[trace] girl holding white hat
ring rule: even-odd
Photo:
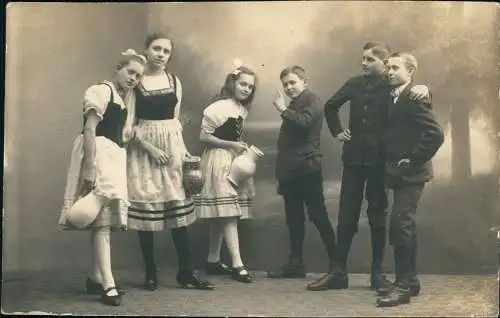
[[[120,306],[122,294],[116,287],[111,267],[110,229],[127,229],[127,213],[128,201],[126,171],[126,152],[124,146],[130,137],[134,115],[134,96],[131,91],[138,83],[144,72],[146,63],[145,57],[130,49],[123,53],[118,63],[112,80],[101,82],[88,88],[84,94],[83,107],[84,124],[82,132],[75,140],[68,172],[63,205],[58,224],[64,229],[91,230],[92,266],[86,282],[87,293],[101,293],[104,304],[116,306]]]

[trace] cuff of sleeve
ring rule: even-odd
[[[84,113],[82,114],[86,115],[90,110],[95,110],[96,113],[100,120],[104,119],[103,118],[102,110],[97,106],[91,104],[87,104],[86,106],[85,104]]]
[[[285,110],[281,112],[280,116],[284,119],[288,119],[289,117],[288,118],[289,111],[290,110],[286,109]]]

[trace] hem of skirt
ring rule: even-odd
[[[143,202],[131,200],[128,201],[129,205],[127,206],[131,209],[142,211],[146,213],[157,212],[168,212],[168,211],[184,209],[194,205],[193,200],[186,198],[187,199],[173,200],[166,202]]]
[[[186,218],[192,218],[197,219],[196,214],[194,208],[193,208],[188,211],[184,213],[180,214],[172,215],[166,215],[161,212],[157,214],[164,214],[161,216],[153,217],[150,215],[146,216],[146,213],[143,212],[129,211],[128,216],[128,220],[132,220],[132,222],[170,222],[174,222],[179,219]]]
[[[166,229],[186,227],[190,226],[195,223],[198,219],[195,213],[187,217],[185,222],[180,222],[177,218],[165,219],[161,221],[151,222],[147,221],[143,223],[131,221],[128,226],[128,230],[157,232],[162,231]],[[183,216],[179,218],[184,218]]]
[[[160,232],[166,229],[167,227],[167,226],[164,221],[163,223],[156,226],[144,226],[130,225],[128,226],[128,230],[135,231],[157,232]]]
[[[90,225],[83,228],[78,228],[74,226],[68,225],[61,225],[57,228],[61,231],[89,231],[100,228],[110,228],[111,231],[127,231],[128,227],[125,225]]]
[[[220,215],[222,214],[214,215],[205,215],[199,214],[198,217],[200,219],[220,218],[227,218],[234,217],[241,218],[246,216],[243,214],[230,214]]]
[[[149,210],[137,209],[135,205],[128,208],[128,217],[129,219],[139,223],[144,222],[176,222],[177,219],[186,218],[196,218],[195,209],[193,202],[179,201],[177,202],[177,206],[170,205],[172,206],[168,209],[164,210]]]
[[[218,219],[232,218],[236,218],[239,220],[250,220],[254,217],[250,216],[239,215],[235,216],[211,216],[201,217],[200,215],[199,220],[201,221],[205,220]]]

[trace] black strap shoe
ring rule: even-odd
[[[233,268],[233,272],[231,278],[238,281],[245,283],[250,283],[252,282],[252,278],[249,272],[246,268],[245,266],[243,266],[239,267]]]
[[[105,305],[116,306],[120,306],[122,298],[122,296],[115,287],[110,287],[103,291],[102,296],[102,301]],[[117,295],[111,295],[113,296],[108,295],[109,292],[113,290],[115,290],[117,291]]]
[[[207,275],[221,275],[225,276],[227,275],[231,275],[233,271],[232,270],[229,266],[219,261],[214,263],[212,262],[207,262],[205,267]]]
[[[87,277],[85,284],[86,293],[90,295],[100,295],[102,294],[104,290],[101,284]],[[116,288],[121,295],[124,295],[125,293],[117,284]]]
[[[215,289],[215,286],[213,285],[208,281],[200,278],[196,276],[192,270],[181,270],[177,275],[176,279],[179,285],[184,288],[194,287],[195,289],[204,290],[211,290]]]

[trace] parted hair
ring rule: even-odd
[[[391,54],[391,50],[389,46],[385,43],[380,41],[369,41],[364,44],[363,49],[364,51],[369,50],[371,50],[373,54],[377,57],[382,60],[386,60],[389,56]]]
[[[302,80],[306,81],[308,80],[306,72],[304,68],[300,66],[296,65],[292,65],[294,66],[290,66],[283,69],[280,74],[280,80],[284,78],[286,76],[290,74],[294,74]]]
[[[395,57],[400,57],[402,58],[405,65],[408,70],[412,70],[415,72],[416,72],[418,68],[418,64],[417,60],[413,54],[406,52],[398,52],[390,55],[390,58]]]

